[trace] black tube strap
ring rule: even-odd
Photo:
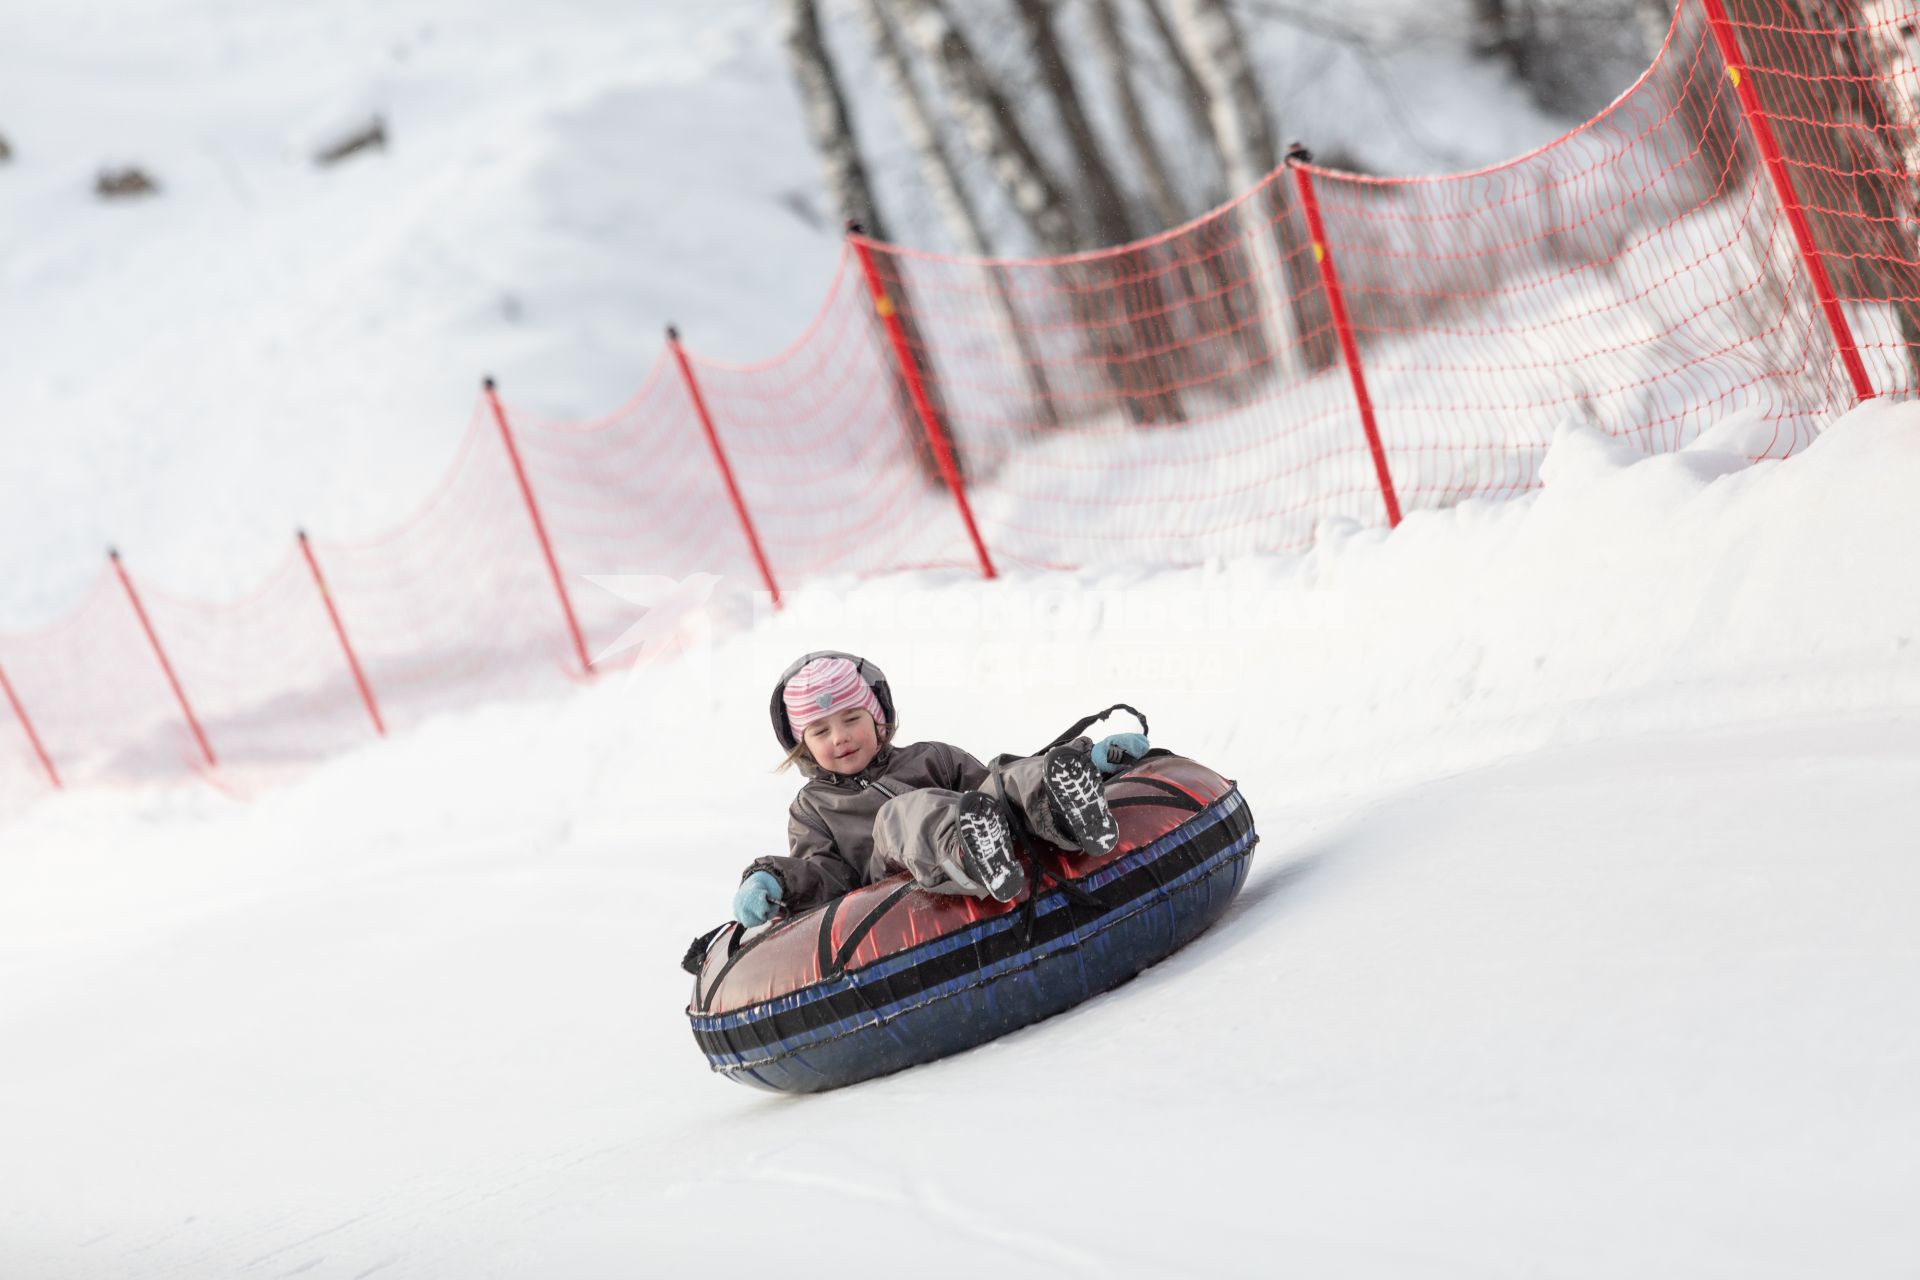
[[[830,900],[819,926],[817,959],[819,976],[823,979],[828,976],[832,962],[831,936],[834,921],[845,898],[841,896]]]
[[[1204,807],[1186,795],[1176,796],[1135,796],[1109,799],[1109,809],[1150,806],[1173,808],[1192,813],[1200,813]]]
[[[1126,703],[1113,705],[1100,712],[1082,718],[1035,754],[1042,754],[1056,747],[1071,741],[1092,725],[1116,711],[1123,710],[1128,712],[1140,723],[1142,735],[1149,735],[1147,718],[1137,709]]]
[[[700,1010],[705,1013],[710,1007],[713,996],[740,958],[752,948],[742,948],[740,944],[745,930],[734,924],[734,929],[728,940],[729,950],[727,959],[700,1000]],[[729,925],[722,925],[722,930],[727,928],[734,923],[729,921]]]
[[[1189,792],[1163,779],[1150,777],[1135,777],[1128,779],[1133,784],[1150,786],[1157,790],[1165,792],[1181,807],[1191,805],[1196,812],[1203,807]]]
[[[853,957],[855,950],[887,912],[916,887],[916,883],[910,879],[898,887],[870,912],[848,936],[833,959],[830,969],[822,968],[822,978],[839,976]],[[823,944],[827,935],[823,932]]]
[[[707,952],[712,942],[728,925],[724,923],[693,939],[681,961],[682,969],[697,977],[702,970]]]

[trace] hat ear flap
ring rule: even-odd
[[[784,705],[784,695],[787,678],[783,678],[776,684],[771,698],[770,713],[772,724],[776,739],[784,750],[792,753],[798,746],[798,738],[794,733]]]

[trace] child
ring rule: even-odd
[[[1143,734],[1117,734],[1091,745],[1084,736],[1037,757],[1000,756],[988,768],[959,747],[939,742],[892,743],[897,723],[886,678],[873,664],[854,655],[825,650],[803,656],[781,674],[770,707],[776,737],[808,780],[789,809],[790,854],[757,859],[747,870],[734,899],[734,919],[746,927],[768,920],[780,903],[797,912],[904,869],[926,890],[1011,901],[1027,882],[1014,850],[1011,805],[1037,836],[1063,849],[1090,854],[1110,852],[1119,834],[1100,781],[1149,749]]]

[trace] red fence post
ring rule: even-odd
[[[919,369],[912,355],[893,301],[887,291],[872,254],[870,242],[850,225],[848,240],[859,260],[877,312],[885,325],[900,373],[906,379],[913,406],[933,450],[938,468],[958,507],[963,523],[974,548],[984,577],[994,579],[996,572],[976,526],[949,444],[937,421]]]
[[[1308,167],[1311,157],[1305,148],[1295,144],[1289,151],[1285,160],[1292,171],[1308,225],[1314,254],[1356,400],[1391,527],[1397,527],[1402,515],[1379,433],[1357,345],[1328,242]]]
[[[1743,114],[1753,134],[1779,202],[1786,217],[1825,318],[1859,402],[1873,397],[1874,392],[1849,326],[1807,222],[1780,149],[1739,48],[1737,36],[1721,0],[1701,0]]]
[[[776,610],[782,606],[781,597],[727,457],[720,442],[707,405],[680,342],[677,328],[671,325],[666,328],[667,342],[676,362],[756,564]]]
[[[483,389],[503,440],[517,483],[526,505],[548,570],[559,600],[568,630],[583,671],[591,673],[592,664],[541,515],[498,396],[494,380],[490,376],[483,379]]]
[[[123,565],[116,549],[110,549],[109,555],[114,570],[131,604],[141,628],[149,643],[208,766],[217,767],[216,757],[151,623],[140,599]]]
[[[305,530],[297,530],[297,538],[301,552],[306,562],[363,702],[379,735],[385,737],[385,729],[373,693],[350,643],[327,584],[311,549]]]
[[[56,789],[62,789],[63,785],[48,753],[45,749],[4,670],[0,666],[0,688],[24,730],[35,754]]]

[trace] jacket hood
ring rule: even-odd
[[[799,744],[785,710],[784,693],[786,685],[807,663],[820,658],[841,658],[852,662],[861,678],[876,697],[887,725],[897,724],[897,718],[888,683],[884,673],[870,661],[853,654],[840,651],[824,650],[805,653],[782,672],[772,692],[770,703],[770,714],[775,735],[784,750],[791,751]],[[887,751],[883,745],[882,756]]]

